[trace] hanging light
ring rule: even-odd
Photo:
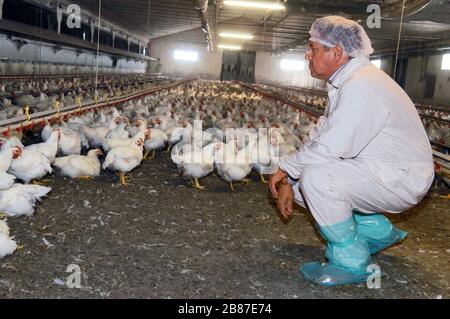
[[[240,50],[243,48],[240,46],[234,45],[230,45],[220,44],[217,46],[222,49],[235,50]]]
[[[224,3],[226,5],[243,7],[259,9],[278,10],[285,10],[285,6],[279,3],[275,2],[266,2],[246,1],[237,1],[225,0]]]
[[[232,38],[239,39],[250,40],[254,38],[254,36],[250,34],[237,33],[229,32],[223,32],[219,33],[219,36],[227,38]]]

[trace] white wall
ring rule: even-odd
[[[409,58],[408,62],[408,66],[406,84],[405,88],[407,92],[413,100],[448,105],[450,104],[450,70],[441,70],[442,60],[442,54],[439,55],[425,56]],[[430,100],[431,99],[426,100],[424,97],[425,87],[425,74],[436,74],[436,83],[434,95],[434,99]]]
[[[153,40],[150,45],[150,54],[152,57],[159,58],[162,66],[160,72],[166,75],[180,77],[199,77],[203,79],[220,80],[222,65],[222,51],[218,50],[214,52],[209,52],[206,47],[206,44],[194,42],[189,42],[187,33],[177,35],[164,37]],[[198,61],[182,61],[176,60],[173,58],[175,49],[182,50],[194,51],[198,53]]]
[[[255,78],[257,83],[277,84],[282,85],[296,86],[312,88],[324,88],[325,82],[311,77],[308,67],[308,63],[304,58],[304,54],[284,54],[276,56],[271,55],[269,52],[257,52],[256,59],[256,65]],[[305,69],[301,71],[281,70],[280,65],[282,59],[297,60],[305,61]]]
[[[208,52],[204,43],[204,35],[197,31],[190,31],[157,39],[151,42],[151,56],[160,58],[161,67],[160,72],[167,75],[181,77],[197,77],[216,80],[220,79],[222,64],[222,50],[217,50],[213,53]],[[325,82],[311,77],[310,73],[305,60],[305,69],[301,71],[281,70],[280,65],[282,59],[304,60],[304,54],[291,54],[287,53],[275,56],[268,52],[256,52],[256,59],[255,82],[261,83],[305,87],[310,88],[325,88]],[[450,71],[440,71],[442,56],[435,56],[430,58],[427,70],[438,73],[435,97],[435,103],[448,103],[450,99]],[[421,71],[419,66],[423,58],[412,58],[409,62],[407,77],[406,90],[412,99],[419,100],[423,99],[424,83],[420,76]],[[191,50],[198,52],[199,58],[198,62],[178,61],[173,58],[174,49]],[[392,77],[393,57],[383,57],[380,68]]]
[[[208,52],[204,43],[204,35],[199,30],[193,30],[174,35],[164,37],[153,40],[150,45],[150,52],[152,57],[160,58],[161,68],[160,72],[166,75],[184,77],[194,76],[206,79],[210,79],[219,80],[221,76],[223,54],[221,50],[217,50],[213,53]],[[286,71],[280,69],[280,62],[282,58],[300,59],[304,60],[304,56],[299,54],[295,55],[273,56],[269,53],[265,52],[256,52],[256,59],[255,79],[257,83],[270,83],[284,85],[295,85],[309,87],[315,87],[324,88],[324,82],[312,78],[307,68],[303,71]],[[178,61],[173,58],[174,49],[191,50],[198,52],[199,58],[198,62]]]

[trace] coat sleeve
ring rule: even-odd
[[[327,119],[320,128],[312,142],[294,154],[286,158],[280,160],[280,168],[285,171],[293,178],[299,178],[304,166],[309,165],[339,161],[344,159],[355,158],[381,131],[385,125],[389,116],[373,90],[368,87],[364,84],[359,82],[352,82],[343,87],[339,94],[337,103]]]

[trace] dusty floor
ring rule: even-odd
[[[305,209],[297,210],[293,219],[287,224],[280,221],[269,197],[267,186],[255,181],[248,187],[238,186],[235,193],[229,192],[227,185],[214,174],[203,180],[206,190],[198,191],[179,179],[175,168],[164,153],[153,160],[148,160],[131,174],[130,185],[124,189],[116,183],[118,178],[111,173],[103,173],[101,177],[93,181],[74,181],[59,177],[50,177],[51,195],[39,205],[34,217],[8,220],[12,233],[23,248],[0,262],[0,298],[450,298],[450,286],[450,201],[439,198],[434,190],[417,208],[391,219],[398,227],[409,231],[409,236],[404,242],[374,257],[373,261],[379,265],[386,276],[381,279],[381,289],[368,289],[365,284],[325,289],[307,282],[296,272],[301,263],[322,258],[324,246],[315,232],[310,215]],[[69,289],[64,283],[70,274],[65,271],[70,264],[77,264],[82,271],[81,289]]]

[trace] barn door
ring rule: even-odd
[[[238,76],[239,64],[239,52],[225,51],[223,53],[222,69],[221,80],[224,81],[232,81],[237,80]]]
[[[256,56],[256,52],[241,52],[240,55],[240,67],[239,80],[245,82],[254,83],[255,79],[255,70]]]
[[[395,77],[396,82],[403,88],[405,88],[406,80],[406,76],[408,65],[408,58],[399,58],[397,63],[397,67]]]
[[[428,98],[431,99],[435,96],[434,95],[436,80],[436,75],[434,74],[430,74],[426,75],[425,83],[425,87],[424,98]]]
[[[253,83],[255,78],[255,74],[256,52],[242,52],[224,51],[223,54],[221,81],[240,81]]]

